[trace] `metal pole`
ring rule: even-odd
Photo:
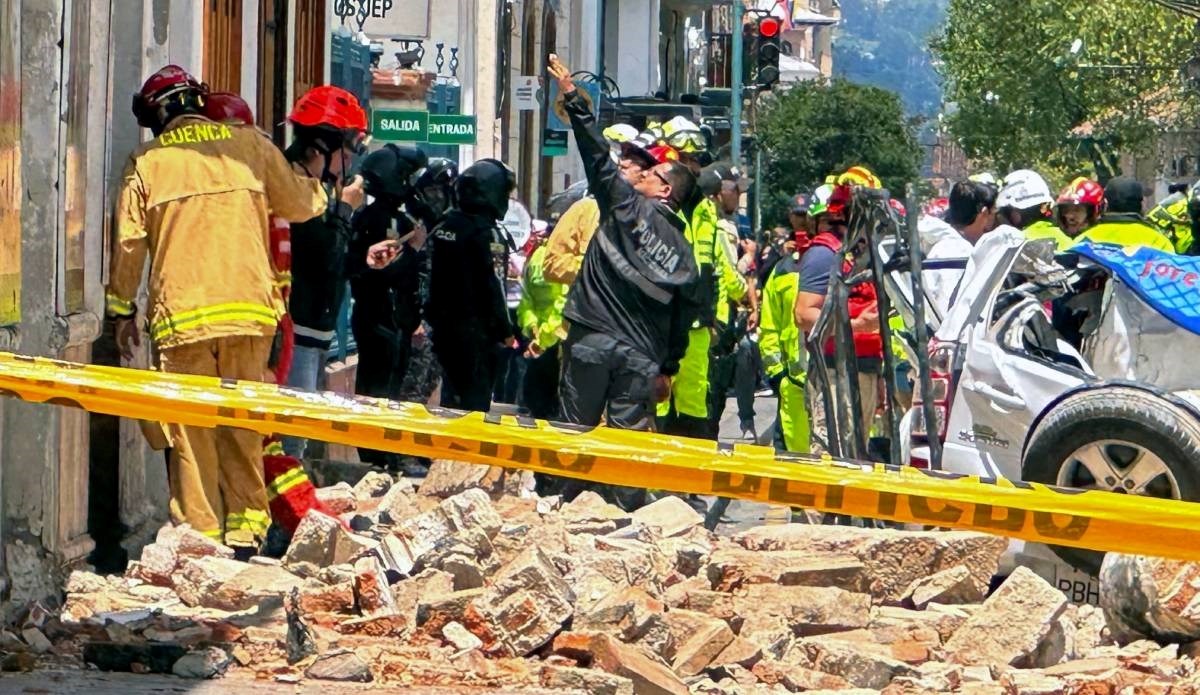
[[[743,68],[743,24],[745,12],[744,0],[734,0],[732,11],[732,40],[731,111],[731,158],[734,165],[741,166],[742,144]]]
[[[597,58],[598,64],[596,70],[597,80],[603,91],[603,85],[605,77],[606,47],[605,42],[606,28],[607,0],[597,0],[598,18],[597,27]]]
[[[764,183],[765,183],[762,171],[762,148],[761,143],[756,139],[755,144],[754,186],[753,209],[753,221],[752,234],[754,228],[760,229],[760,234],[756,241],[762,243],[765,237],[765,226],[762,221],[761,213],[761,194]]]
[[[936,412],[932,399],[932,384],[929,366],[929,334],[926,319],[926,305],[923,278],[923,255],[920,245],[920,238],[918,224],[918,202],[913,185],[909,183],[906,187],[906,202],[909,252],[913,299],[916,345],[918,375],[922,398],[922,412],[925,422],[930,455],[930,469],[940,470],[942,447],[939,429],[936,422]]]

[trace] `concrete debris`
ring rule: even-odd
[[[1029,570],[1019,569],[984,600],[1007,541],[982,534],[793,524],[754,528],[730,538],[712,535],[686,501],[670,494],[630,514],[588,491],[571,500],[532,496],[528,478],[484,466],[438,461],[417,493],[408,482],[379,473],[318,490],[318,496],[337,517],[311,512],[302,522],[282,559],[235,560],[229,549],[185,526],[164,528],[122,577],[71,572],[60,614],[33,606],[0,635],[3,669],[34,669],[40,659],[76,658],[106,670],[211,678],[242,668],[267,681],[316,685],[314,681],[369,682],[379,689],[591,693],[618,695],[868,692],[902,695],[937,693],[1200,693],[1199,647],[1163,643],[1195,640],[1200,620],[1200,571],[1194,565],[1109,556],[1103,607],[1077,606]]]
[[[924,610],[930,603],[951,604],[976,603],[983,600],[984,594],[973,580],[969,569],[961,564],[956,566],[916,580],[906,590],[903,600],[918,610]]]
[[[390,589],[386,573],[376,556],[366,556],[355,562],[354,594],[358,608],[364,617],[377,617],[397,614],[395,600]]]
[[[366,474],[353,488],[352,492],[355,499],[359,502],[366,502],[372,499],[384,497],[393,485],[392,477],[384,473],[372,471]]]
[[[451,622],[442,628],[442,634],[444,638],[460,652],[465,652],[480,648],[484,645],[479,638],[469,631],[461,624],[457,622]]]
[[[318,569],[344,563],[348,561],[354,548],[348,532],[337,519],[315,510],[310,510],[300,522],[283,559],[284,567],[294,568],[306,565]]]
[[[676,537],[703,525],[704,518],[684,500],[674,495],[668,495],[630,514],[633,520],[653,529],[663,538]]]
[[[358,501],[353,487],[344,481],[329,487],[316,489],[316,498],[331,512],[339,515],[355,511]]]
[[[367,664],[352,651],[348,650],[340,650],[320,655],[305,671],[305,675],[311,679],[345,682],[373,682],[373,676]]]
[[[50,651],[53,647],[51,643],[41,630],[35,627],[30,627],[22,630],[21,635],[25,642],[34,653],[40,654],[44,654]]]
[[[496,494],[503,488],[503,468],[444,460],[434,460],[419,489],[421,495],[446,498],[471,489],[480,489],[490,495]]]
[[[172,673],[182,678],[195,679],[210,679],[224,674],[232,662],[232,656],[222,649],[215,647],[209,647],[198,651],[189,652],[175,662],[172,667]]]
[[[1067,599],[1063,594],[1029,569],[1020,566],[1001,586],[954,634],[944,646],[955,662],[967,664],[1007,665],[1033,668],[1052,665],[1052,663],[1038,663],[1039,650],[1058,625],[1058,619],[1067,606]]]

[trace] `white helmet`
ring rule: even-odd
[[[999,191],[996,202],[996,209],[1011,208],[1022,210],[1039,207],[1045,204],[1054,204],[1054,199],[1045,180],[1037,173],[1031,170],[1024,169],[1015,171],[1004,177],[1002,186]]]

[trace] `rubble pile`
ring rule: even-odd
[[[309,512],[283,558],[237,562],[228,549],[185,527],[165,528],[122,577],[72,573],[60,615],[30,610],[23,631],[0,633],[5,669],[24,670],[32,653],[77,657],[95,668],[210,678],[241,668],[268,682],[337,681],[403,686],[526,689],[608,694],[844,692],[849,693],[1179,693],[1200,691],[1200,676],[1189,649],[1143,641],[1114,644],[1100,609],[1070,604],[1062,593],[1028,570],[1019,569],[988,596],[1006,539],[966,532],[882,530],[797,524],[759,527],[725,539],[705,531],[700,516],[683,500],[669,495],[630,515],[589,492],[568,503],[531,494],[528,475],[438,461],[420,490],[380,474],[318,491],[320,497],[340,518]]]

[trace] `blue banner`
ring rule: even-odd
[[[1117,245],[1083,242],[1070,249],[1106,267],[1116,278],[1132,289],[1149,305],[1176,324],[1191,332],[1200,334],[1200,257],[1178,255],[1147,247],[1122,247]]]

